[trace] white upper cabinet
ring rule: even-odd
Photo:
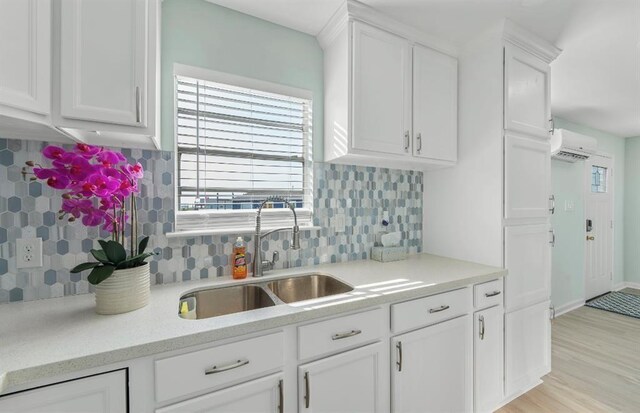
[[[505,219],[520,218],[545,218],[549,216],[550,178],[550,144],[545,141],[520,137],[507,133],[505,137],[505,146],[504,163],[505,167],[504,182],[504,215]]]
[[[139,126],[146,126],[147,90],[149,86],[147,74],[148,44],[147,40],[148,20],[147,12],[148,2],[144,0],[61,0],[60,39],[60,113],[62,117],[90,121]]]
[[[51,5],[50,0],[3,0],[0,4],[0,104],[46,115],[50,113],[50,89],[51,81],[50,76],[51,54]]]
[[[77,140],[97,144],[154,149],[159,148],[159,39],[159,0],[60,0],[54,4],[60,8],[54,14],[53,123]]]
[[[411,151],[409,138],[411,118],[410,110],[411,102],[410,78],[411,74],[411,51],[409,43],[405,39],[359,22],[354,22],[352,27],[353,33],[353,100],[352,104],[353,118],[353,147],[360,150],[379,152],[383,154],[407,154]]]
[[[515,46],[506,45],[504,51],[504,68],[505,72],[504,99],[505,106],[504,126],[505,130],[520,132],[542,138],[549,138],[549,133],[551,120],[550,107],[550,67],[548,63]]]
[[[413,131],[414,139],[413,152],[415,156],[453,162],[457,160],[457,60],[450,56],[416,44],[413,48]]]
[[[360,3],[347,1],[317,37],[324,50],[324,83],[325,161],[372,166],[412,169],[432,169],[455,165],[457,153],[457,62],[455,49],[446,43],[398,23]]]

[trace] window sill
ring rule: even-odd
[[[227,228],[211,229],[193,230],[177,231],[164,234],[168,238],[186,238],[211,235],[227,235],[231,234],[234,235],[255,234],[255,227],[240,227],[232,229]],[[300,231],[320,230],[323,227],[317,226],[300,226]],[[282,227],[276,227],[266,226],[262,225],[262,233],[264,233]]]

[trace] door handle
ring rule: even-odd
[[[402,343],[400,340],[396,345],[396,347],[398,351],[398,361],[396,361],[396,364],[398,368],[398,371],[401,372],[402,370]]]
[[[479,336],[480,340],[484,340],[485,332],[485,323],[484,316],[482,315],[480,315],[478,319],[479,323]]]
[[[497,290],[494,291],[489,293],[485,293],[485,297],[489,298],[492,297],[496,296],[501,294],[501,291]]]
[[[549,132],[552,136],[554,133],[555,125],[554,120],[552,117],[551,119],[549,119],[550,128]]]
[[[363,332],[360,330],[350,330],[352,331],[341,333],[337,333],[332,336],[332,340],[338,340],[347,338],[355,336],[360,334]]]
[[[141,98],[140,87],[136,87],[135,89],[136,109],[136,123],[141,123]]]
[[[591,241],[595,240],[595,236],[588,236],[587,234],[586,239],[587,241]]]
[[[422,142],[421,133],[418,133],[416,138],[417,142],[417,153],[420,154],[422,149]]]
[[[550,214],[553,215],[555,212],[555,195],[550,195],[549,199],[551,202],[551,206],[549,209]]]
[[[279,387],[279,398],[278,413],[283,413],[284,411],[284,407],[283,388],[283,379],[279,380],[278,389]]]
[[[550,242],[549,242],[552,247],[555,247],[556,240],[556,236],[554,230],[552,229],[548,231],[550,233],[552,237]]]
[[[429,313],[437,313],[443,311],[444,311],[450,308],[450,306],[448,305],[442,305],[442,306],[435,308],[429,309]]]
[[[405,145],[404,147],[405,151],[405,152],[409,152],[410,140],[410,135],[409,131],[406,131],[404,135]]]
[[[304,398],[305,402],[305,408],[309,409],[310,403],[310,383],[309,372],[305,372],[304,376],[305,386],[305,394]]]

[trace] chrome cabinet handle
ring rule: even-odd
[[[429,309],[429,313],[437,313],[448,309],[451,307],[448,305],[442,305],[441,307]]]
[[[402,360],[403,356],[402,351],[402,343],[400,340],[396,345],[396,347],[398,351],[398,359],[396,362],[397,368],[398,366],[398,371],[401,372],[402,370]]]
[[[551,246],[554,247],[555,247],[556,240],[556,236],[554,230],[552,229],[548,231],[550,233],[552,237],[550,243]]]
[[[305,372],[304,376],[305,384],[305,397],[304,395],[305,403],[305,408],[309,409],[310,403],[310,383],[309,372]]]
[[[549,118],[550,128],[549,132],[552,136],[554,134],[555,124],[554,125],[554,120],[552,117],[550,120]]]
[[[405,148],[404,146],[405,152],[409,152],[410,140],[410,136],[409,131],[406,131],[404,136],[405,142]]]
[[[480,340],[484,340],[485,332],[485,323],[484,316],[482,315],[480,315],[478,319],[479,321],[479,336]]]
[[[141,100],[140,87],[136,87],[135,91],[136,107],[136,122],[139,123],[141,122]]]
[[[283,388],[283,380],[281,379],[280,378],[278,386],[279,390],[279,400],[278,411],[279,413],[283,413],[284,411],[284,407]]]
[[[555,212],[555,208],[556,204],[555,203],[555,195],[550,195],[549,199],[551,202],[551,206],[549,209],[551,215],[553,215]]]
[[[417,153],[420,154],[422,149],[422,144],[421,133],[418,133],[416,138],[417,142]]]
[[[489,298],[492,297],[496,296],[502,293],[498,290],[488,293],[485,293],[485,297]]]
[[[217,367],[219,366],[214,366],[210,368],[205,370],[205,375],[207,375],[219,373],[227,371],[241,367],[246,365],[249,364],[249,359],[244,359],[246,360],[239,360],[236,362],[229,364],[225,366]]]
[[[363,332],[360,330],[350,330],[352,331],[341,333],[337,333],[332,336],[332,340],[338,340],[347,338],[355,336],[360,334]]]

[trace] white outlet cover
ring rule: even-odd
[[[20,269],[23,268],[35,268],[43,266],[42,245],[42,238],[21,238],[16,240],[16,268]]]
[[[334,219],[334,229],[337,233],[341,233],[345,232],[346,218],[344,214],[337,214]]]

